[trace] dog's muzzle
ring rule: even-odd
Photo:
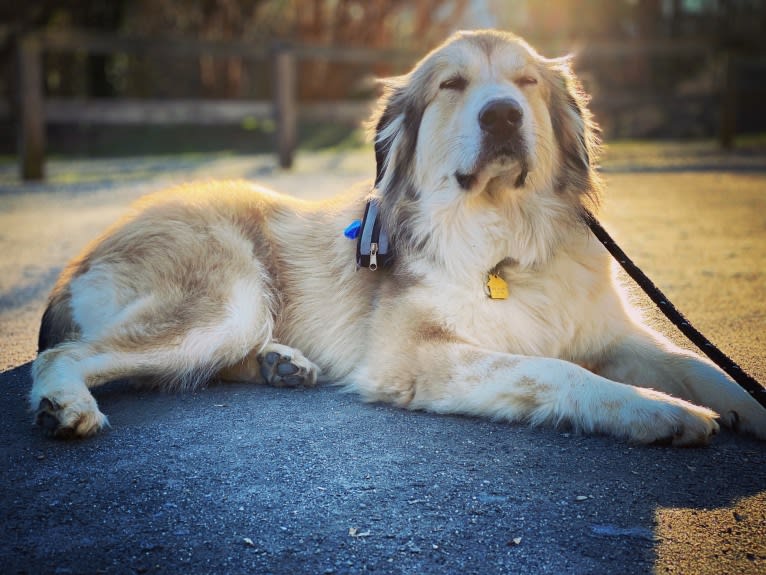
[[[471,173],[456,172],[455,176],[458,183],[465,191],[471,189],[476,182],[478,172],[491,162],[503,158],[515,159],[520,162],[520,172],[514,184],[517,188],[523,186],[526,179],[528,169],[526,154],[526,148],[521,131],[524,115],[523,109],[519,102],[512,98],[502,98],[488,101],[478,114],[478,122],[482,132],[482,149],[475,170]]]

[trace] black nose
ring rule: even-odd
[[[479,123],[482,130],[491,136],[498,139],[505,139],[515,134],[520,126],[523,118],[523,110],[521,106],[514,98],[492,100],[483,107],[479,114]]]

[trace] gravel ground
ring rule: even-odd
[[[460,417],[436,416],[363,403],[330,387],[299,391],[243,385],[218,385],[178,396],[134,389],[116,382],[98,390],[95,395],[114,427],[95,439],[68,443],[44,439],[32,426],[24,404],[39,319],[46,295],[62,265],[141,193],[175,182],[199,178],[250,177],[289,193],[322,197],[374,173],[370,151],[301,155],[293,173],[279,172],[270,157],[208,156],[177,158],[51,162],[47,184],[22,186],[15,179],[15,166],[0,164],[0,379],[8,399],[0,405],[0,502],[0,573],[703,573],[760,574],[766,571],[766,444],[724,432],[706,449],[637,448],[612,440]],[[707,145],[613,146],[604,167],[609,189],[602,220],[620,243],[698,326],[760,380],[766,379],[764,332],[766,309],[766,156],[748,150],[726,156]],[[654,318],[663,332],[671,328]]]

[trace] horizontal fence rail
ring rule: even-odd
[[[43,178],[46,145],[45,130],[47,124],[162,125],[184,124],[211,125],[240,125],[248,119],[274,120],[276,147],[280,165],[286,168],[291,166],[297,144],[297,125],[301,120],[321,120],[333,122],[360,122],[371,111],[371,101],[299,102],[297,96],[298,62],[322,60],[373,66],[378,63],[410,66],[419,56],[409,51],[277,43],[268,44],[238,41],[214,41],[183,38],[141,38],[78,30],[64,31],[43,31],[18,39],[19,95],[19,152],[21,176],[26,180]],[[133,54],[140,55],[173,54],[197,57],[237,58],[269,62],[274,73],[271,100],[116,99],[44,98],[43,53],[68,52],[92,54]],[[611,42],[589,44],[573,51],[577,58],[578,70],[606,60],[638,56],[696,56],[709,59],[715,55],[711,46],[693,42]],[[719,102],[721,122],[719,133],[722,144],[731,146],[736,119],[736,102],[731,57],[724,57],[720,91],[701,97]],[[645,92],[603,94],[594,104],[599,110],[610,111],[630,106],[689,102],[700,99],[699,95],[683,96]]]
[[[107,99],[46,99],[44,112],[47,124],[69,124],[75,121],[79,124],[170,125],[177,124],[222,125],[233,125],[240,124],[248,118],[269,119],[273,116],[272,103],[264,101],[159,100]]]
[[[71,123],[101,125],[172,125],[176,124],[217,125],[241,125],[248,120],[269,120],[274,118],[273,103],[268,101],[196,100],[108,99],[72,99],[50,98],[45,101],[44,111],[47,124],[67,124]],[[352,123],[359,122],[371,112],[372,102],[356,101],[335,101],[331,102],[302,103],[297,112],[298,120]]]

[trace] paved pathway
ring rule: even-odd
[[[243,385],[217,385],[190,394],[168,395],[112,384],[95,392],[114,427],[98,438],[70,443],[46,440],[31,425],[24,403],[39,318],[47,293],[61,265],[141,193],[177,181],[210,177],[254,177],[288,193],[325,195],[374,173],[369,152],[300,156],[296,172],[280,173],[269,158],[212,156],[142,160],[57,162],[49,165],[50,183],[24,187],[15,182],[14,167],[0,165],[0,385],[5,391],[0,418],[0,573],[21,573],[738,573],[766,573],[766,444],[724,433],[707,449],[636,448],[602,437],[585,437],[467,418],[436,416],[363,403],[332,388],[292,390]],[[603,220],[619,241],[693,321],[762,381],[766,378],[766,161],[759,155],[722,156],[705,147],[671,146],[660,148],[616,147],[605,169],[610,189]]]

